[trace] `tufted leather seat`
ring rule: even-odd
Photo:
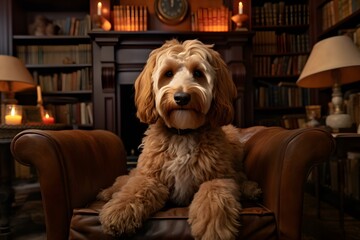
[[[126,154],[121,140],[113,133],[102,130],[64,130],[60,131],[38,130],[31,129],[21,132],[12,141],[11,150],[15,159],[24,164],[34,165],[38,173],[46,219],[47,239],[55,240],[66,239],[115,239],[103,233],[101,227],[98,216],[99,211],[104,203],[95,199],[97,193],[102,189],[111,185],[116,177],[126,173]],[[239,130],[241,134],[239,141],[245,142],[245,171],[250,179],[258,182],[263,191],[263,200],[258,203],[244,203],[239,218],[242,224],[239,230],[238,239],[254,239],[258,240],[267,239],[301,239],[302,205],[303,201],[304,185],[308,174],[314,166],[328,160],[334,149],[334,141],[330,134],[323,130],[314,128],[291,130],[275,127],[262,127],[258,126]],[[187,222],[188,208],[167,207],[157,213],[145,222],[143,227],[126,239],[192,239],[189,226]]]

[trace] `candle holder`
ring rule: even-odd
[[[243,23],[247,21],[248,19],[248,15],[244,14],[237,14],[233,16],[232,15],[231,20],[236,23],[236,29],[234,30],[239,31],[246,31],[249,30],[245,27],[243,27]]]
[[[100,15],[95,14],[95,15],[92,16],[92,30],[95,31],[107,31],[111,30],[111,24],[107,19]]]
[[[5,106],[5,124],[12,125],[20,125],[22,122],[22,106],[13,104],[10,104]]]

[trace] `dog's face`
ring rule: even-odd
[[[236,96],[236,89],[225,64],[219,54],[206,45],[197,40],[190,40],[180,43],[176,40],[172,40],[167,42],[161,47],[152,52],[144,69],[136,81],[135,86],[135,101],[137,108],[137,115],[141,121],[149,124],[154,123],[160,116],[169,128],[186,129],[195,129],[202,126],[207,123],[217,126],[225,125],[231,122],[233,117],[233,111],[232,102]]]

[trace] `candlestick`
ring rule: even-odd
[[[241,2],[239,2],[239,8],[238,6],[239,9],[238,10],[239,14],[243,14],[243,3]]]
[[[98,2],[97,7],[97,15],[99,15],[100,17],[102,10],[102,3],[100,2]]]
[[[236,23],[236,29],[234,30],[239,31],[245,31],[249,30],[247,28],[243,26],[243,23],[248,20],[248,16],[245,14],[237,14],[233,16],[232,15],[231,20]]]
[[[38,104],[42,104],[42,97],[41,88],[39,84],[37,87],[37,102]]]
[[[17,105],[7,105],[6,107],[5,120],[5,124],[13,125],[17,125],[21,124],[22,118],[22,110],[21,106]]]

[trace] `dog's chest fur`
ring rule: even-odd
[[[170,200],[180,205],[186,205],[190,203],[194,195],[197,191],[201,183],[216,178],[232,177],[233,171],[233,162],[236,157],[231,154],[230,147],[225,135],[220,129],[210,132],[205,131],[189,133],[182,135],[161,131],[157,132],[154,128],[148,131],[148,135],[144,140],[144,148],[139,166],[147,168],[147,172],[152,172],[157,175],[164,184],[168,186],[170,193]],[[153,166],[161,166],[155,170]]]

